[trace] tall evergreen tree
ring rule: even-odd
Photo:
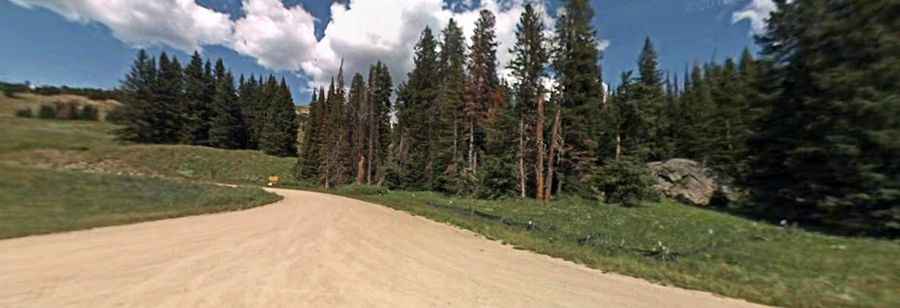
[[[266,112],[266,121],[262,126],[261,138],[259,140],[260,149],[267,154],[272,155],[286,157],[293,157],[298,155],[296,144],[297,134],[296,111],[291,95],[290,91],[284,79],[282,79],[270,96]]]
[[[117,137],[122,140],[136,142],[144,142],[149,143],[154,142],[154,117],[153,110],[154,91],[157,75],[155,60],[142,49],[138,53],[127,76],[120,87],[123,104],[121,111],[124,127],[116,131]]]
[[[370,69],[369,78],[369,84],[368,107],[370,108],[368,120],[369,120],[368,156],[367,157],[369,161],[366,165],[366,182],[370,185],[374,183],[379,184],[383,182],[384,174],[387,162],[389,158],[389,151],[391,131],[391,111],[392,113],[391,98],[393,85],[389,70],[384,64],[378,62]]]
[[[435,171],[437,177],[441,180],[436,189],[453,192],[461,190],[462,175],[462,168],[466,165],[463,161],[463,147],[465,143],[465,117],[463,111],[465,100],[467,78],[466,73],[466,47],[463,32],[454,19],[451,19],[442,33],[443,37],[439,54],[441,82],[435,127],[436,132]]]
[[[464,108],[467,124],[468,141],[467,146],[467,167],[472,172],[477,172],[479,160],[484,148],[484,128],[489,116],[499,103],[496,96],[499,84],[497,73],[497,63],[496,50],[497,46],[495,30],[496,18],[493,13],[488,10],[481,10],[473,33],[468,66],[469,78],[468,96]]]
[[[518,158],[519,163],[517,173],[520,196],[524,197],[531,191],[528,179],[533,175],[533,195],[539,199],[545,199],[544,194],[546,182],[544,161],[546,157],[545,128],[545,101],[543,97],[546,93],[543,83],[549,59],[549,53],[545,45],[544,26],[542,19],[532,5],[527,3],[516,27],[516,43],[510,50],[514,57],[508,66],[515,81],[513,87],[516,115],[518,119]]]
[[[424,189],[432,189],[434,182],[434,168],[435,135],[434,130],[438,95],[440,89],[439,84],[434,81],[439,80],[440,66],[436,49],[437,43],[430,28],[425,27],[415,48],[414,68],[408,75],[408,82],[401,87],[398,96],[398,125],[400,130],[398,136],[397,163],[396,174],[392,176],[392,184],[401,188]]]
[[[181,138],[182,142],[195,145],[208,145],[208,136],[212,98],[209,94],[207,89],[207,85],[210,81],[204,70],[204,63],[199,53],[195,51],[191,58],[191,60],[184,72],[185,84],[185,122],[182,128]]]
[[[361,184],[365,183],[366,176],[367,150],[369,134],[368,118],[370,117],[367,97],[368,91],[365,79],[361,73],[355,73],[352,79],[348,99],[348,107],[345,113],[345,123],[348,134],[351,168],[356,184]]]
[[[209,135],[211,146],[227,149],[238,149],[243,147],[242,141],[246,138],[245,130],[235,88],[233,75],[225,67],[223,61],[220,59],[216,62],[215,69],[216,90],[213,102],[213,113]]]
[[[597,39],[591,22],[594,16],[594,11],[588,0],[568,0],[565,5],[564,13],[557,18],[555,49],[552,65],[556,74],[558,96],[556,98],[561,109],[563,146],[558,168],[560,175],[558,183],[554,183],[558,189],[562,188],[566,191],[586,195],[591,193],[587,182],[597,162],[596,123],[596,113],[600,108],[604,96],[599,66],[600,52],[597,47]]]
[[[665,95],[660,71],[658,67],[658,55],[649,37],[647,37],[638,61],[638,65],[640,76],[640,86],[635,94],[639,102],[637,108],[642,120],[639,124],[641,127],[636,131],[639,135],[629,137],[636,139],[634,153],[628,153],[644,160],[660,160],[670,158],[674,147],[666,135],[670,124],[665,115]]]
[[[326,102],[325,101],[326,96],[324,88],[320,88],[317,93],[314,91],[310,106],[310,111],[309,120],[304,131],[303,141],[300,148],[301,152],[295,170],[298,179],[318,181],[320,177],[320,163],[322,159],[323,143],[324,141],[323,124],[325,120],[325,114],[324,110]]]
[[[183,122],[182,118],[183,104],[183,78],[181,65],[176,58],[169,58],[165,52],[162,52],[159,58],[159,74],[154,87],[154,102],[152,110],[154,115],[152,125],[154,134],[152,143],[163,143],[170,144],[177,143],[180,138],[181,126]]]
[[[773,78],[764,84],[777,90],[766,108],[769,112],[755,125],[754,134],[748,146],[753,149],[747,182],[760,203],[789,218],[841,223],[846,226],[895,234],[900,233],[900,136],[900,59],[900,38],[895,34],[900,32],[897,14],[900,10],[900,2],[884,0],[862,1],[793,1],[777,0],[777,8],[768,21],[768,32],[759,39],[766,60],[773,62],[769,73]]]

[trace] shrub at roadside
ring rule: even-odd
[[[627,206],[634,206],[639,204],[644,201],[654,201],[660,198],[653,188],[655,181],[648,168],[642,163],[636,160],[629,158],[624,158],[619,160],[611,160],[597,170],[591,178],[591,184],[597,198],[608,203],[621,204]]]
[[[55,119],[57,115],[57,113],[55,107],[50,105],[41,105],[39,108],[38,114],[38,118],[45,119]]]
[[[22,109],[16,110],[15,115],[17,117],[27,118],[31,118],[34,116],[32,110],[29,108],[24,108]]]
[[[81,108],[78,118],[81,120],[92,121],[98,121],[99,119],[99,113],[98,108],[92,105],[86,105]]]

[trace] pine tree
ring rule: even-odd
[[[210,115],[211,111],[210,106],[212,99],[207,90],[207,84],[209,81],[205,73],[203,60],[198,52],[195,51],[190,62],[184,71],[185,85],[185,122],[182,128],[181,139],[182,143],[197,145],[208,145],[208,139]]]
[[[368,91],[366,83],[362,74],[356,73],[352,78],[350,90],[348,98],[348,106],[346,113],[345,125],[347,125],[348,137],[350,144],[351,165],[356,184],[364,184],[366,179],[367,147],[369,144],[368,139],[370,135],[368,123],[371,109],[367,106],[368,102]]]
[[[684,158],[694,159],[705,163],[709,158],[710,148],[712,144],[711,119],[715,110],[715,105],[713,101],[709,83],[700,66],[695,65],[685,85],[685,92],[681,99],[679,108],[681,111],[680,118],[684,119],[680,131],[680,138],[676,144],[677,152]]]
[[[636,131],[637,136],[628,136],[635,139],[635,152],[628,154],[646,161],[664,160],[672,156],[672,146],[665,136],[670,124],[664,114],[664,102],[665,96],[663,91],[661,73],[658,68],[658,55],[649,37],[647,37],[638,61],[638,65],[640,76],[639,82],[640,86],[635,94],[638,101],[637,111],[640,115],[641,121]]]
[[[317,94],[314,90],[310,106],[310,111],[309,120],[307,126],[304,130],[304,135],[301,147],[301,152],[295,169],[298,179],[319,181],[320,175],[320,163],[322,159],[323,144],[324,140],[323,131],[323,124],[325,120],[325,98],[326,96],[324,88],[320,88]]]
[[[391,132],[391,116],[392,108],[390,99],[392,94],[392,89],[393,85],[389,70],[383,63],[379,62],[370,70],[369,77],[369,84],[368,88],[370,93],[367,97],[368,101],[368,105],[371,109],[369,118],[368,159],[366,180],[367,184],[372,185],[375,181],[379,186],[383,181],[387,162],[389,158],[389,152]]]
[[[497,75],[497,65],[496,50],[497,46],[495,30],[496,20],[495,16],[489,10],[482,10],[476,23],[472,38],[468,67],[469,77],[467,96],[464,112],[466,119],[468,140],[466,149],[467,153],[467,167],[472,173],[477,173],[479,158],[482,154],[484,145],[484,126],[488,116],[497,106],[496,95],[499,83]]]
[[[519,20],[516,32],[516,43],[509,51],[515,56],[508,66],[515,81],[513,87],[516,115],[518,122],[518,168],[518,184],[521,197],[525,197],[529,190],[528,179],[533,173],[534,179],[534,196],[538,199],[545,199],[544,194],[545,187],[544,162],[546,155],[546,145],[544,141],[545,129],[545,89],[542,82],[546,74],[546,70],[549,59],[549,54],[544,42],[544,24],[531,3],[525,5],[525,10]]]
[[[213,113],[210,131],[210,144],[215,147],[226,149],[238,149],[243,147],[242,141],[246,139],[245,128],[242,119],[240,107],[236,93],[233,76],[230,71],[227,71],[222,60],[220,58],[216,63],[215,68],[216,92],[213,102]]]
[[[124,127],[116,131],[117,139],[134,142],[154,142],[152,133],[156,129],[152,126],[154,116],[152,107],[154,96],[154,84],[156,83],[157,75],[155,60],[142,49],[138,53],[127,76],[120,87],[122,99],[121,116]]]
[[[591,194],[587,182],[598,160],[597,155],[598,147],[596,141],[596,114],[600,109],[604,95],[598,62],[600,58],[595,31],[591,24],[594,14],[593,8],[587,0],[571,0],[565,3],[564,13],[557,18],[555,49],[552,64],[556,74],[558,96],[556,98],[561,109],[561,133],[563,146],[558,168],[560,175],[556,190],[563,189],[569,192],[585,195]]]
[[[242,119],[247,129],[247,141],[245,145],[246,149],[260,149],[259,141],[262,130],[261,124],[265,123],[265,119],[261,117],[262,111],[259,110],[261,86],[257,81],[255,76],[251,75],[249,79],[245,81],[241,75],[242,81],[239,83],[238,94],[239,103],[241,107],[242,115]]]
[[[435,156],[435,176],[440,179],[437,189],[442,191],[453,192],[458,192],[462,190],[462,169],[465,164],[463,160],[463,146],[465,142],[464,129],[465,118],[463,112],[465,100],[467,76],[465,71],[466,67],[466,46],[462,30],[452,18],[443,32],[443,40],[440,45],[441,49],[439,54],[441,82],[438,100],[438,113],[435,127],[437,138]]]
[[[296,140],[297,133],[296,112],[295,105],[293,102],[290,91],[284,79],[277,85],[271,94],[269,103],[267,104],[266,117],[266,121],[262,126],[261,137],[259,141],[260,150],[270,155],[285,157],[293,157],[297,155]]]
[[[900,33],[896,12],[900,11],[900,4],[896,1],[779,1],[768,22],[768,32],[760,38],[763,54],[772,64],[764,92],[775,93],[764,109],[769,111],[754,126],[754,133],[748,146],[753,150],[747,182],[760,203],[785,217],[840,224],[856,229],[867,229],[883,233],[900,234],[900,166],[897,162],[900,155],[900,81],[900,38],[893,34]]]
[[[419,189],[429,189],[434,187],[434,166],[435,136],[434,129],[438,97],[440,86],[434,81],[439,79],[440,66],[436,50],[437,43],[430,29],[425,27],[415,48],[414,68],[408,75],[408,80],[406,84],[401,86],[398,95],[398,124],[400,131],[398,131],[397,162],[396,174],[392,176],[392,185],[402,188]]]
[[[173,57],[171,60],[165,52],[162,52],[159,58],[159,74],[154,87],[154,103],[152,107],[153,116],[152,121],[153,132],[152,143],[158,143],[173,144],[179,141],[182,122],[183,100],[183,79],[181,66],[177,59]]]

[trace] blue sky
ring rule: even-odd
[[[127,4],[104,11],[101,0],[42,1],[30,0],[0,0],[0,81],[30,81],[40,84],[66,85],[109,88],[118,86],[139,46],[156,53],[163,50],[186,60],[189,52],[199,45],[206,57],[222,58],[236,74],[274,74],[286,77],[299,104],[308,102],[308,89],[328,79],[342,58],[346,61],[347,79],[356,71],[363,71],[372,61],[381,60],[391,65],[395,81],[409,69],[409,47],[424,25],[442,27],[449,15],[465,23],[472,19],[477,8],[483,7],[498,11],[499,36],[507,35],[519,12],[514,9],[522,0],[458,0],[435,4],[436,0],[405,1],[353,0],[332,18],[332,1],[312,0],[242,0],[253,5],[245,7],[241,0],[199,0],[197,4],[160,6],[154,4],[184,0],[160,0],[152,4]],[[602,62],[604,75],[608,82],[615,84],[621,71],[633,69],[644,38],[650,35],[661,56],[662,69],[680,74],[687,64],[735,56],[745,47],[755,48],[751,34],[755,28],[750,24],[766,14],[767,0],[593,0],[593,5],[597,13],[594,21],[600,39],[608,42]],[[145,19],[121,20],[122,13],[131,11],[150,17]],[[559,0],[547,1],[545,10],[551,18],[559,4]],[[749,18],[734,22],[735,14]]]

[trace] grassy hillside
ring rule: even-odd
[[[232,151],[203,147],[176,145],[136,145],[118,143],[110,134],[117,126],[102,122],[49,120],[0,117],[0,130],[6,132],[0,136],[0,161],[9,161],[47,168],[88,171],[105,173],[160,176],[223,183],[264,185],[269,176],[280,176],[287,185],[295,184],[292,171],[296,159],[272,157],[256,151]]]
[[[261,184],[268,175],[278,174],[289,175],[293,160],[270,157],[254,152],[232,152],[200,147],[131,145],[118,143],[111,135],[116,126],[103,122],[29,119],[12,117],[8,114],[0,114],[0,173],[0,238],[5,238],[72,230],[190,215],[241,209],[273,202],[280,197],[257,188],[229,188],[201,182],[216,182]]]
[[[138,222],[198,214],[244,209],[277,201],[280,197],[257,188],[234,188],[157,178],[112,175],[18,167],[0,163],[0,239],[7,238]]]
[[[599,269],[647,279],[665,284],[707,291],[766,304],[794,307],[900,307],[900,245],[897,241],[829,236],[757,222],[717,212],[668,202],[633,208],[615,206],[579,199],[565,199],[548,204],[527,200],[490,201],[455,198],[428,192],[399,192],[369,187],[344,187],[335,193],[380,204],[465,228],[521,248],[577,262]]]
[[[0,117],[14,114],[16,110],[28,108],[35,112],[43,104],[52,104],[56,102],[71,102],[78,106],[92,105],[98,108],[101,118],[104,118],[107,113],[121,104],[114,100],[95,100],[87,98],[83,96],[66,94],[52,95],[42,95],[31,93],[18,93],[13,96],[8,96],[4,93],[0,91]]]

